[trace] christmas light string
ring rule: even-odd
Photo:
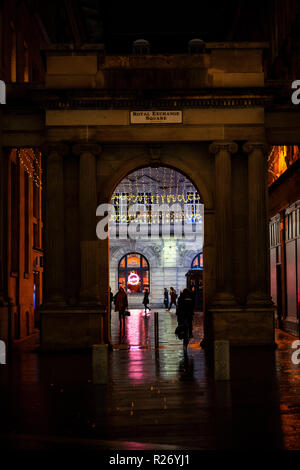
[[[111,219],[112,221],[128,223],[133,220],[143,223],[154,223],[185,220],[192,221],[201,220],[201,215],[193,212],[197,212],[192,209],[193,214],[187,214],[182,211],[178,211],[172,212],[171,217],[169,213],[151,214],[151,210],[148,211],[148,206],[155,204],[189,203],[194,209],[201,201],[200,195],[196,192],[191,191],[187,192],[187,185],[191,185],[184,175],[182,178],[183,188],[181,192],[179,188],[180,182],[180,175],[172,169],[168,173],[166,167],[160,168],[156,167],[156,177],[153,178],[151,166],[145,173],[143,169],[135,171],[127,181],[129,192],[125,191],[124,187],[125,181],[122,182],[123,188],[120,184],[120,189],[124,189],[123,191],[115,192],[112,198],[116,207],[126,201],[127,207],[134,203],[143,204],[144,210],[138,215],[112,214]],[[145,175],[150,179],[150,193],[146,192],[146,186]],[[162,194],[159,193],[159,183],[160,175],[162,178]],[[166,176],[169,173],[169,190],[167,195],[166,193],[167,185]],[[175,194],[171,193],[175,187]],[[152,186],[152,179],[154,183]]]
[[[40,176],[42,172],[40,161],[40,153],[33,149],[21,148],[17,148],[16,151],[17,157],[20,161],[21,164],[24,168],[28,174],[29,178],[31,178],[36,186],[41,189],[42,185],[41,178]]]

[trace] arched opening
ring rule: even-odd
[[[187,284],[189,288],[193,291],[195,300],[195,310],[203,311],[203,251],[197,253],[193,259],[191,265],[190,269],[187,274]]]
[[[191,264],[191,269],[203,269],[203,252],[199,252],[194,258]]]
[[[111,196],[110,202],[112,209],[109,225],[110,285],[114,295],[122,285],[128,296],[129,309],[141,310],[145,289],[149,291],[150,307],[157,309],[164,309],[164,289],[175,288],[178,296],[185,287],[190,287],[188,282],[187,275],[191,268],[191,262],[200,252],[202,257],[201,261],[203,270],[204,208],[203,200],[194,184],[185,174],[170,166],[146,166],[130,172],[117,184]]]

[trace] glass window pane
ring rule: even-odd
[[[146,287],[149,291],[149,271],[143,271],[143,288],[145,291]]]
[[[127,266],[130,267],[140,267],[140,255],[136,254],[131,254],[127,256]]]
[[[123,287],[125,290],[125,274],[121,274],[120,272],[119,277],[119,287]]]
[[[120,267],[123,268],[125,268],[125,256],[121,261],[120,263]]]

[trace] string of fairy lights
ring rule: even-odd
[[[31,178],[36,186],[36,187],[41,188],[42,186],[42,179],[41,181],[42,170],[40,162],[40,154],[37,150],[30,148],[16,148],[17,157],[20,161],[20,163],[28,174],[29,178]]]
[[[112,197],[112,202],[115,207],[115,213],[111,214],[111,222],[128,223],[135,220],[140,223],[148,223],[181,222],[183,221],[196,222],[202,221],[202,217],[200,209],[201,204],[201,197],[192,184],[187,178],[172,169],[155,167],[155,171],[150,167],[145,169],[137,170],[122,182],[116,189]],[[129,207],[134,204],[140,205],[138,214],[130,214]],[[166,205],[171,205],[171,211],[160,209],[156,213],[154,205]],[[172,204],[178,204],[180,207],[172,211]]]

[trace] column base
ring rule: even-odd
[[[275,339],[275,307],[242,307],[232,308],[210,307],[205,315],[205,334],[202,346],[210,348],[215,340],[228,340],[231,346],[245,347],[256,346],[276,346]]]
[[[94,294],[89,292],[89,291],[81,289],[79,299],[79,305],[82,306],[90,306],[94,307],[96,306],[100,306],[101,304],[100,300],[96,293]]]
[[[274,305],[274,304],[270,296],[267,295],[263,292],[258,290],[250,293],[247,298],[247,305],[251,307],[252,306],[270,306]]]
[[[237,303],[235,298],[233,294],[228,292],[218,292],[212,302],[214,306],[220,306],[218,307],[225,306],[237,306]]]
[[[48,296],[46,304],[47,309],[48,307],[52,309],[53,308],[65,307],[66,305],[66,300],[64,297],[56,296],[50,297]]]
[[[100,304],[100,300],[97,300],[85,298],[80,298],[79,301],[79,306],[82,307],[90,307],[94,308],[96,306],[100,307],[101,303]]]
[[[95,305],[87,307],[82,306],[58,308],[51,308],[48,306],[41,310],[41,351],[50,351],[82,349],[89,349],[95,344],[103,344],[104,330],[103,332],[104,316],[108,313],[103,306]]]

